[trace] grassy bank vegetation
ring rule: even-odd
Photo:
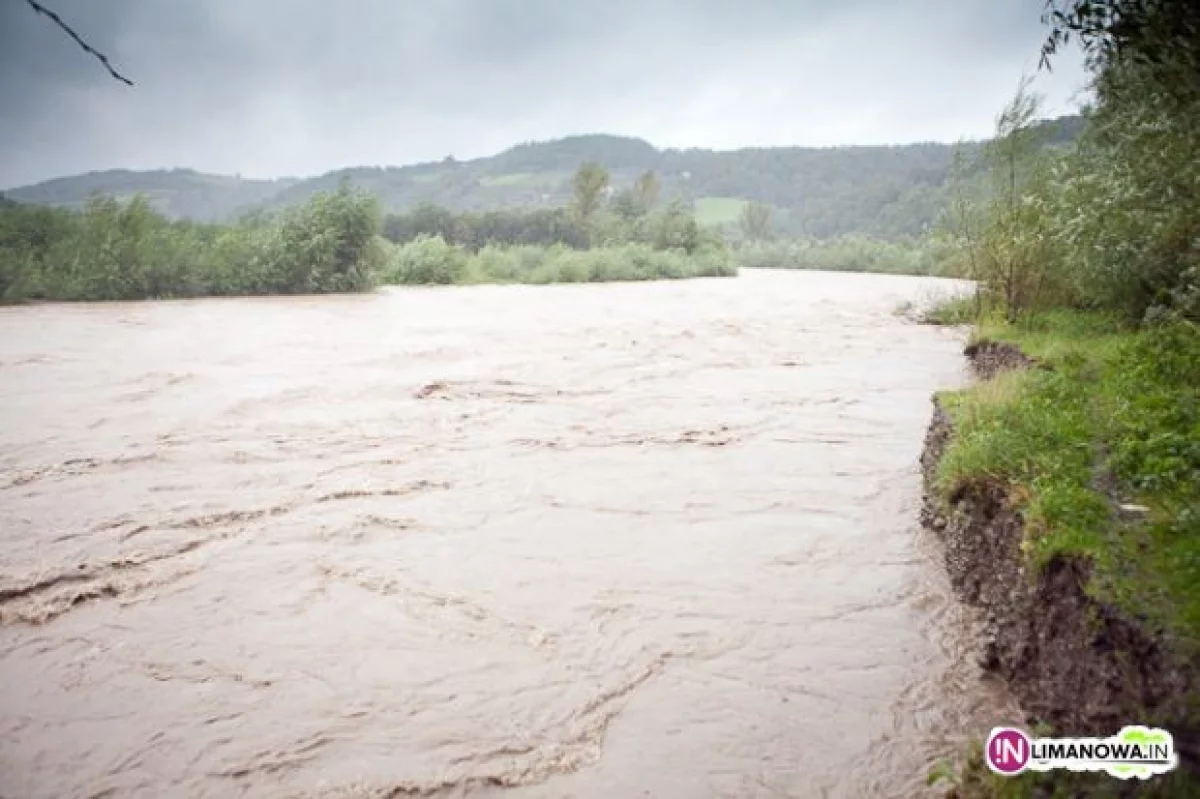
[[[757,268],[797,269],[919,275],[934,275],[949,274],[939,255],[941,251],[936,241],[931,239],[887,241],[861,236],[841,236],[830,239],[796,239],[742,242],[734,250],[735,260],[739,267]]]
[[[1092,562],[1095,595],[1167,633],[1176,651],[1200,657],[1200,337],[1192,324],[1182,319],[1136,327],[1116,315],[1060,311],[1022,317],[1017,322],[987,321],[975,333],[979,338],[1012,342],[1045,367],[1004,373],[970,390],[946,397],[946,406],[956,425],[956,438],[939,467],[939,487],[948,496],[968,481],[1002,481],[1024,510],[1027,554],[1035,565],[1044,564],[1055,552],[1082,555]]]
[[[683,249],[656,249],[644,243],[630,243],[578,250],[559,244],[551,246],[486,246],[476,252],[445,242],[440,236],[422,236],[408,243],[388,246],[380,278],[383,284],[566,283],[650,280],[733,275],[737,270],[724,247],[707,247],[690,253]]]
[[[124,300],[149,298],[360,291],[371,286],[384,254],[377,237],[378,211],[373,199],[344,187],[336,192],[314,196],[309,202],[272,217],[247,217],[233,225],[213,225],[170,220],[153,210],[141,196],[123,204],[111,198],[93,198],[81,212],[15,204],[0,209],[0,300],[11,302],[30,300]]]
[[[723,240],[715,231],[702,227],[692,207],[680,200],[660,204],[658,179],[654,172],[643,173],[629,189],[612,193],[608,171],[594,163],[584,163],[574,175],[575,197],[569,205],[558,208],[516,208],[496,211],[456,213],[444,207],[422,202],[406,213],[387,215],[383,222],[382,235],[395,244],[404,245],[421,238],[436,238],[474,254],[485,247],[561,246],[575,250],[643,244],[657,250],[682,250],[689,253],[723,248]]]
[[[1077,147],[1057,155],[1036,147],[1037,99],[1023,88],[999,119],[997,137],[986,149],[994,187],[986,201],[956,199],[956,263],[981,286],[975,338],[1014,343],[1045,367],[1007,373],[942,398],[956,430],[939,468],[936,485],[946,498],[969,483],[1000,483],[1025,520],[1024,550],[1034,571],[1056,554],[1079,557],[1092,564],[1088,593],[1148,628],[1181,662],[1196,662],[1200,652],[1200,193],[1200,11],[1183,2],[1139,3],[1118,1],[1059,3],[1064,15],[1052,24],[1051,45],[1067,32],[1084,41],[1097,98]],[[958,796],[1104,795],[1102,781],[1057,773],[1004,780],[988,775],[977,754],[953,791]],[[1144,787],[1144,795],[1195,796],[1194,776],[1179,774]],[[967,305],[942,310],[945,318],[961,318]],[[1199,707],[1194,696],[1180,698],[1180,710]]]
[[[935,489],[946,499],[970,484],[1000,484],[1024,520],[1023,550],[1034,575],[1057,555],[1084,559],[1090,566],[1088,594],[1155,635],[1180,663],[1200,661],[1200,332],[1192,321],[1175,314],[1140,325],[1120,313],[1063,309],[1024,313],[1011,322],[993,309],[977,322],[974,339],[1012,343],[1038,362],[1038,367],[1002,373],[965,391],[940,395],[956,431],[939,465]],[[955,799],[1022,799],[1029,797],[1121,796],[1117,782],[1106,776],[1063,772],[1027,773],[1016,779],[995,776],[985,766],[979,741],[968,748],[962,769],[940,766]],[[1136,795],[1178,799],[1197,795],[1196,775],[1178,771],[1142,787]],[[1200,719],[1200,696],[1179,697],[1177,711]],[[1046,724],[1039,735],[1076,735],[1079,730],[1056,730]],[[1129,718],[1130,723],[1162,723],[1155,717]]]
[[[688,208],[677,203],[656,209],[657,187],[649,172],[633,189],[605,202],[608,174],[594,164],[585,164],[576,175],[577,197],[571,208],[455,215],[430,205],[382,220],[377,199],[343,184],[336,191],[318,194],[302,204],[276,214],[250,214],[230,226],[167,219],[142,196],[123,203],[111,198],[95,197],[80,211],[7,203],[0,204],[0,302],[40,300],[126,300],[150,298],[366,291],[379,283],[430,284],[497,282],[541,283],[665,279],[736,274],[727,249],[717,236],[700,228]]]
[[[566,208],[454,213],[444,208],[424,203],[405,214],[389,215],[383,223],[384,236],[390,241],[380,279],[388,284],[524,283],[583,282],[665,279],[735,275],[737,270],[724,243],[716,234],[701,227],[690,209],[678,201],[658,208],[658,182],[653,172],[644,173],[631,188],[605,199],[610,177],[600,166],[583,164],[574,176],[575,198]]]
[[[725,225],[726,234],[732,242],[734,261],[738,267],[887,273],[894,274],[927,275],[948,273],[947,247],[942,236],[936,234],[887,240],[860,234],[845,234],[827,238],[805,237],[781,237],[777,235],[776,209],[764,203],[743,203],[737,206],[736,226]]]

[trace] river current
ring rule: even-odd
[[[876,275],[746,271],[738,278],[632,284],[384,290],[368,295],[0,308],[0,797],[194,796],[837,797],[921,795],[929,763],[998,715],[1001,702],[983,683],[970,653],[970,620],[951,594],[935,543],[919,528],[919,454],[934,392],[965,382],[961,332],[914,324],[896,309],[962,287],[945,281]]]

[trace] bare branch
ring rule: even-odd
[[[34,11],[47,17],[60,27],[66,33],[85,51],[98,59],[113,78],[130,86],[134,85],[133,81],[118,73],[113,67],[106,56],[93,48],[88,44],[55,13],[34,0],[26,0]]]

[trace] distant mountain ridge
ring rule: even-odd
[[[660,178],[664,198],[694,202],[703,221],[713,224],[730,224],[746,202],[764,202],[776,208],[776,227],[785,232],[823,237],[846,233],[860,233],[890,238],[921,233],[934,219],[948,198],[954,151],[954,144],[930,143],[885,146],[793,147],[759,147],[725,151],[702,149],[660,149],[638,138],[596,134],[516,145],[496,155],[467,161],[446,160],[398,167],[359,167],[335,170],[316,177],[252,180],[179,169],[142,171],[111,170],[55,179],[3,192],[10,198],[28,203],[80,208],[93,193],[125,198],[144,193],[159,210],[171,216],[206,221],[227,220],[256,209],[275,209],[305,200],[316,192],[335,188],[343,178],[379,196],[387,211],[400,212],[426,201],[458,211],[561,205],[570,199],[570,177],[581,162],[592,160],[608,167],[615,189],[630,185],[638,174],[653,169]],[[1071,116],[1046,121],[1049,142],[1062,144],[1077,137],[1083,118]],[[980,143],[967,143],[966,148],[977,151]]]
[[[185,167],[167,170],[116,170],[96,171],[74,176],[57,178],[4,192],[7,197],[21,202],[64,207],[81,207],[92,194],[101,194],[126,199],[140,193],[146,195],[158,210],[172,217],[205,220],[216,220],[269,201],[276,194],[299,181],[294,178],[259,180],[203,173]]]

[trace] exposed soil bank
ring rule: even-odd
[[[982,340],[969,344],[964,350],[964,354],[968,357],[973,373],[981,379],[989,379],[1001,371],[1032,366],[1035,362],[1014,345],[1004,342]]]
[[[986,616],[981,665],[1004,679],[1032,723],[1046,722],[1062,735],[1110,735],[1129,723],[1155,723],[1172,730],[1185,767],[1196,772],[1198,731],[1188,719],[1188,698],[1195,695],[1195,670],[1171,655],[1153,633],[1085,592],[1090,565],[1078,558],[1056,557],[1035,574],[1020,550],[1025,524],[1001,484],[974,484],[943,501],[933,487],[937,466],[954,433],[952,422],[937,399],[921,460],[926,488],[921,520],[944,542],[946,564],[953,586],[965,601],[981,608]],[[1010,343],[980,342],[965,349],[975,374],[986,380],[1002,370],[1031,366],[1035,362]]]

